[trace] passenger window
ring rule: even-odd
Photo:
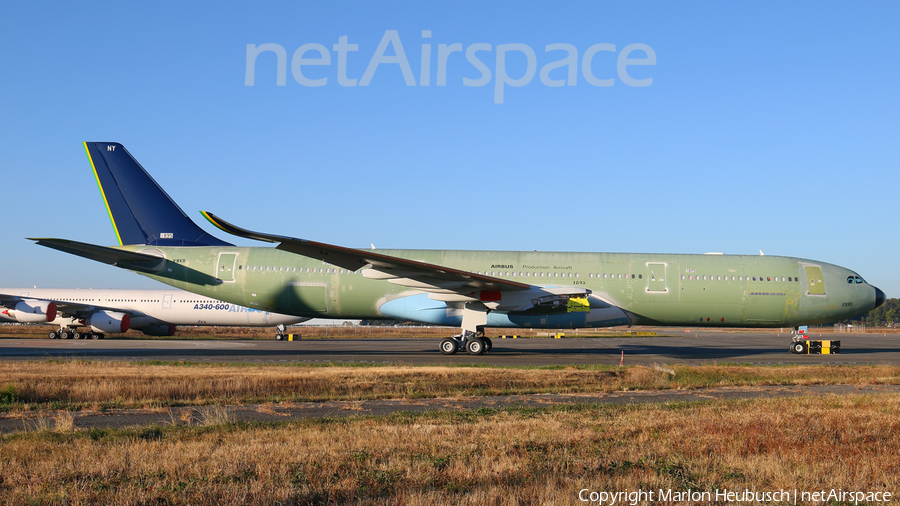
[[[642,274],[639,274],[638,277],[638,279],[642,279]]]

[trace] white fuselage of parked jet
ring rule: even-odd
[[[99,318],[123,320],[121,315],[128,315],[126,328],[140,330],[152,335],[171,335],[170,327],[180,325],[264,327],[299,323],[310,319],[249,308],[176,289],[160,290],[32,288],[0,288],[0,319],[7,321],[45,323],[67,327],[92,327],[92,321],[99,324]],[[48,312],[51,303],[54,309]]]

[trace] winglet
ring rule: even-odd
[[[291,238],[258,233],[247,230],[229,223],[209,212],[203,211],[199,212],[214,226],[227,233],[240,237],[273,243],[279,242]]]

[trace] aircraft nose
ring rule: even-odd
[[[875,304],[873,309],[878,307],[884,304],[886,298],[884,292],[876,287],[874,287],[875,289]]]

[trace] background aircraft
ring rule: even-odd
[[[50,339],[102,338],[104,333],[122,333],[131,328],[153,336],[173,336],[178,325],[266,327],[299,323],[310,319],[306,317],[291,316],[253,309],[180,290],[63,289],[55,288],[0,288],[0,319],[26,323],[44,323],[59,325],[60,329],[49,332]]]
[[[202,213],[213,225],[236,236],[278,244],[275,248],[237,247],[208,234],[194,224],[119,143],[92,142],[83,144],[121,246],[111,248],[61,239],[35,239],[39,244],[130,270],[180,288],[250,307],[307,317],[368,319],[391,318],[462,327],[462,334],[442,340],[440,350],[447,355],[462,349],[477,355],[491,348],[491,341],[483,336],[484,327],[579,328],[640,324],[734,327],[796,327],[856,317],[883,303],[884,292],[866,283],[856,272],[836,265],[800,258],[769,256],[638,254],[491,251],[389,250],[354,249],[277,235],[258,233],[236,227],[209,213]]]

